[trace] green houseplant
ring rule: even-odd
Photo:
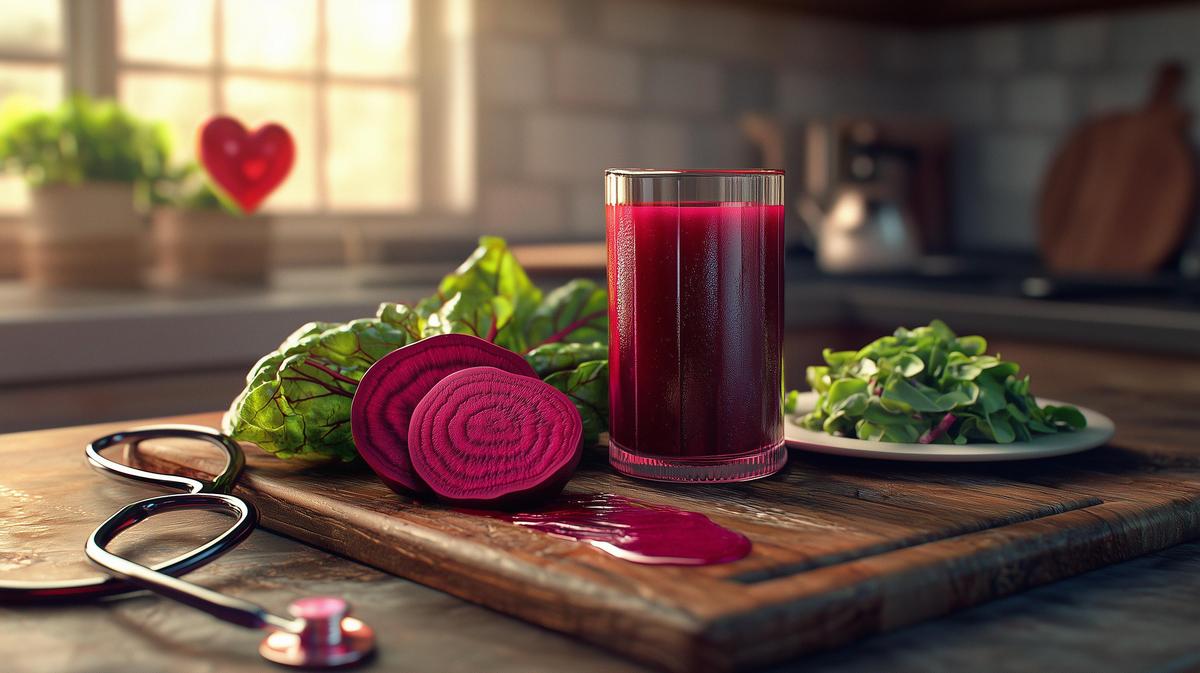
[[[30,187],[31,213],[21,232],[23,267],[27,279],[36,285],[54,287],[134,286],[140,283],[143,264],[143,225],[134,203],[138,194],[145,199],[150,177],[161,174],[168,158],[168,143],[164,127],[138,119],[112,101],[73,96],[53,110],[44,110],[19,97],[9,98],[0,108],[0,167],[23,176]]]
[[[157,280],[171,288],[211,283],[247,285],[262,284],[267,280],[270,263],[271,218],[263,214],[245,215],[204,178],[195,163],[169,169],[152,181],[148,193],[153,209],[152,221],[157,263],[155,275]]]

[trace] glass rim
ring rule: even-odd
[[[624,177],[673,177],[686,176],[709,177],[742,177],[765,176],[785,176],[785,171],[781,169],[768,169],[764,168],[746,169],[661,169],[639,168],[609,168],[604,171],[605,175],[612,175]]]

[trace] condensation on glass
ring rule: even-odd
[[[786,462],[781,401],[782,371],[784,174],[778,170],[698,171],[613,169],[606,172],[606,206],[610,308],[610,460],[616,469],[632,476],[669,481],[720,482],[754,479],[774,473]]]

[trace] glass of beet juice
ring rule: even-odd
[[[619,472],[636,477],[677,482],[729,482],[761,478],[777,471],[786,463],[781,402],[781,354],[783,303],[784,173],[776,170],[669,170],[609,169],[605,175],[610,332],[610,462]]]

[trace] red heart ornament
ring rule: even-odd
[[[239,204],[245,214],[253,213],[264,199],[282,183],[294,165],[295,147],[291,136],[283,126],[275,123],[265,124],[251,134],[236,118],[217,115],[204,124],[201,130],[199,153],[200,161],[210,177],[222,191]]]

